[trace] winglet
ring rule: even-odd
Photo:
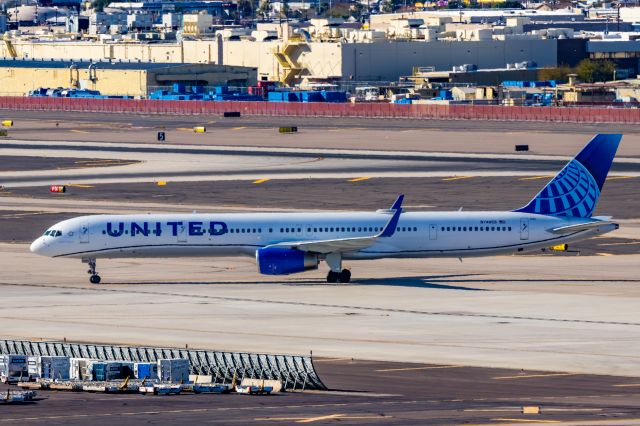
[[[396,200],[391,207],[390,210],[396,210],[401,209],[401,205],[403,201],[404,197],[404,194],[400,194]]]
[[[398,224],[400,216],[402,212],[402,204],[404,197],[402,193],[397,199],[392,206],[390,210],[395,211],[392,217],[384,228],[382,232],[377,237],[390,237],[394,234]]]

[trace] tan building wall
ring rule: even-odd
[[[96,82],[89,81],[89,69],[49,68],[18,68],[0,67],[0,80],[9,84],[0,84],[0,96],[9,96],[22,95],[39,88],[54,88],[58,87],[67,88],[74,87],[77,83],[81,87],[94,90],[98,90],[104,95],[146,96],[148,73],[143,70],[96,70]]]
[[[191,83],[196,80],[207,85],[229,84],[234,85],[256,85],[256,70],[238,67],[195,64],[188,64],[163,68],[157,68],[145,69],[144,65],[137,69],[101,69],[99,63],[95,69],[95,80],[90,80],[88,67],[86,63],[80,67],[48,68],[43,66],[39,68],[22,67],[0,66],[0,96],[20,96],[39,88],[82,88],[100,91],[101,95],[123,95],[139,97],[145,97],[159,86],[168,86],[176,82],[184,82]]]
[[[70,42],[48,42],[12,41],[19,59],[48,59],[52,58],[70,60],[114,60],[171,63],[217,63],[217,42],[209,40],[191,40],[181,43],[157,43],[153,44],[135,43]],[[11,57],[6,46],[3,42],[0,46],[0,57]]]

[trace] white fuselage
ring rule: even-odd
[[[351,212],[347,213],[282,213],[101,215],[74,218],[56,224],[32,244],[31,250],[39,254],[54,257],[94,258],[145,257],[232,256],[242,255],[255,256],[256,249],[279,243],[303,241],[319,241],[371,236],[381,232],[391,215],[384,212]],[[560,235],[550,232],[551,229],[584,222],[581,218],[565,218],[517,212],[406,212],[401,214],[396,231],[391,237],[378,239],[374,244],[363,249],[342,253],[343,259],[367,259],[391,257],[462,257],[504,254],[533,250],[588,238],[615,230],[617,225],[609,223],[587,230]]]

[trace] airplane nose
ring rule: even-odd
[[[45,243],[44,238],[40,237],[33,242],[30,247],[30,251],[33,253],[38,254],[44,254],[44,252],[48,245]]]

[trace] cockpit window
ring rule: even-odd
[[[47,230],[44,234],[44,236],[48,236],[49,235],[51,231],[49,230]]]
[[[62,232],[58,230],[58,231],[55,232],[55,237],[61,236],[62,234]]]

